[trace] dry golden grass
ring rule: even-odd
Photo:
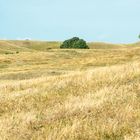
[[[8,54],[10,55],[0,54],[0,139],[3,140],[82,140],[140,140],[140,49],[138,46],[133,48],[126,47],[119,49],[108,49],[76,50],[59,50],[55,49],[44,52],[37,51],[27,52],[21,52],[18,54]]]

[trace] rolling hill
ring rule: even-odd
[[[38,50],[36,51],[46,51],[50,49],[59,49],[59,47],[61,43],[61,42],[54,41],[50,42],[44,41],[38,41],[22,40],[0,40],[0,53],[15,53],[16,51],[25,52]],[[88,43],[88,44],[91,50],[92,49],[124,49],[128,47],[140,47],[140,42],[135,43],[131,44],[115,44],[99,42],[92,42]]]
[[[140,43],[129,44],[119,45],[121,44],[95,43],[89,43],[90,49],[83,50],[77,49],[73,49],[69,50],[65,49],[59,49],[60,42],[53,42],[31,41],[27,40],[23,41],[1,41],[0,42],[0,139],[3,140],[139,140],[140,138]]]

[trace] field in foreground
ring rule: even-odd
[[[47,48],[41,47],[39,43],[36,45],[29,42],[24,43],[18,42],[14,42],[14,45],[9,42],[3,42],[2,40],[0,47],[0,126],[0,139],[3,140],[40,140],[44,139],[49,140],[140,140],[140,44],[130,45],[124,46],[124,45],[111,46],[111,44],[108,46],[104,44],[100,49],[96,46],[89,50],[61,50],[57,49],[57,45],[54,41],[54,49]]]

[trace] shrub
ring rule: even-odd
[[[6,55],[11,54],[15,54],[12,52],[5,52]]]
[[[69,49],[73,48],[84,49],[89,49],[88,45],[87,45],[85,40],[84,42],[84,40],[77,37],[74,37],[70,39],[64,41],[62,45],[61,44],[60,48],[65,48]]]

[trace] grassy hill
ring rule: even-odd
[[[140,68],[140,43],[119,45],[103,43],[89,43],[89,46],[93,49],[85,50],[65,50],[59,49],[60,42],[53,42],[31,41],[25,40],[27,41],[0,41],[0,139],[5,140],[9,139],[12,140],[31,140],[41,139],[54,140],[140,140]],[[13,53],[7,54],[4,53],[8,51]],[[19,50],[19,54],[15,52]]]
[[[31,51],[35,50],[40,51],[45,51],[49,49],[58,49],[61,43],[62,42],[56,42],[54,41],[50,42],[42,41],[38,41],[22,40],[0,40],[0,50],[1,48],[0,52],[2,52],[3,49],[3,52],[12,51],[12,52],[17,51]]]
[[[25,52],[32,51],[28,49],[28,48],[20,46],[21,45],[8,41],[0,40],[0,53],[15,53],[16,51]]]
[[[0,53],[4,53],[8,52],[15,53],[17,51],[23,52],[32,51],[36,51],[34,50],[41,51],[48,51],[50,49],[59,49],[59,48],[61,44],[61,42],[53,41],[52,42],[46,41],[39,41],[23,40],[0,40]],[[92,42],[88,43],[88,44],[91,50],[92,49],[124,49],[128,47],[140,47],[140,42],[135,43],[131,44],[115,44],[99,42]]]
[[[109,43],[97,42],[93,42],[89,43],[90,48],[93,49],[119,49],[120,47],[120,49],[128,47],[126,46],[128,45],[120,44],[113,44]]]

